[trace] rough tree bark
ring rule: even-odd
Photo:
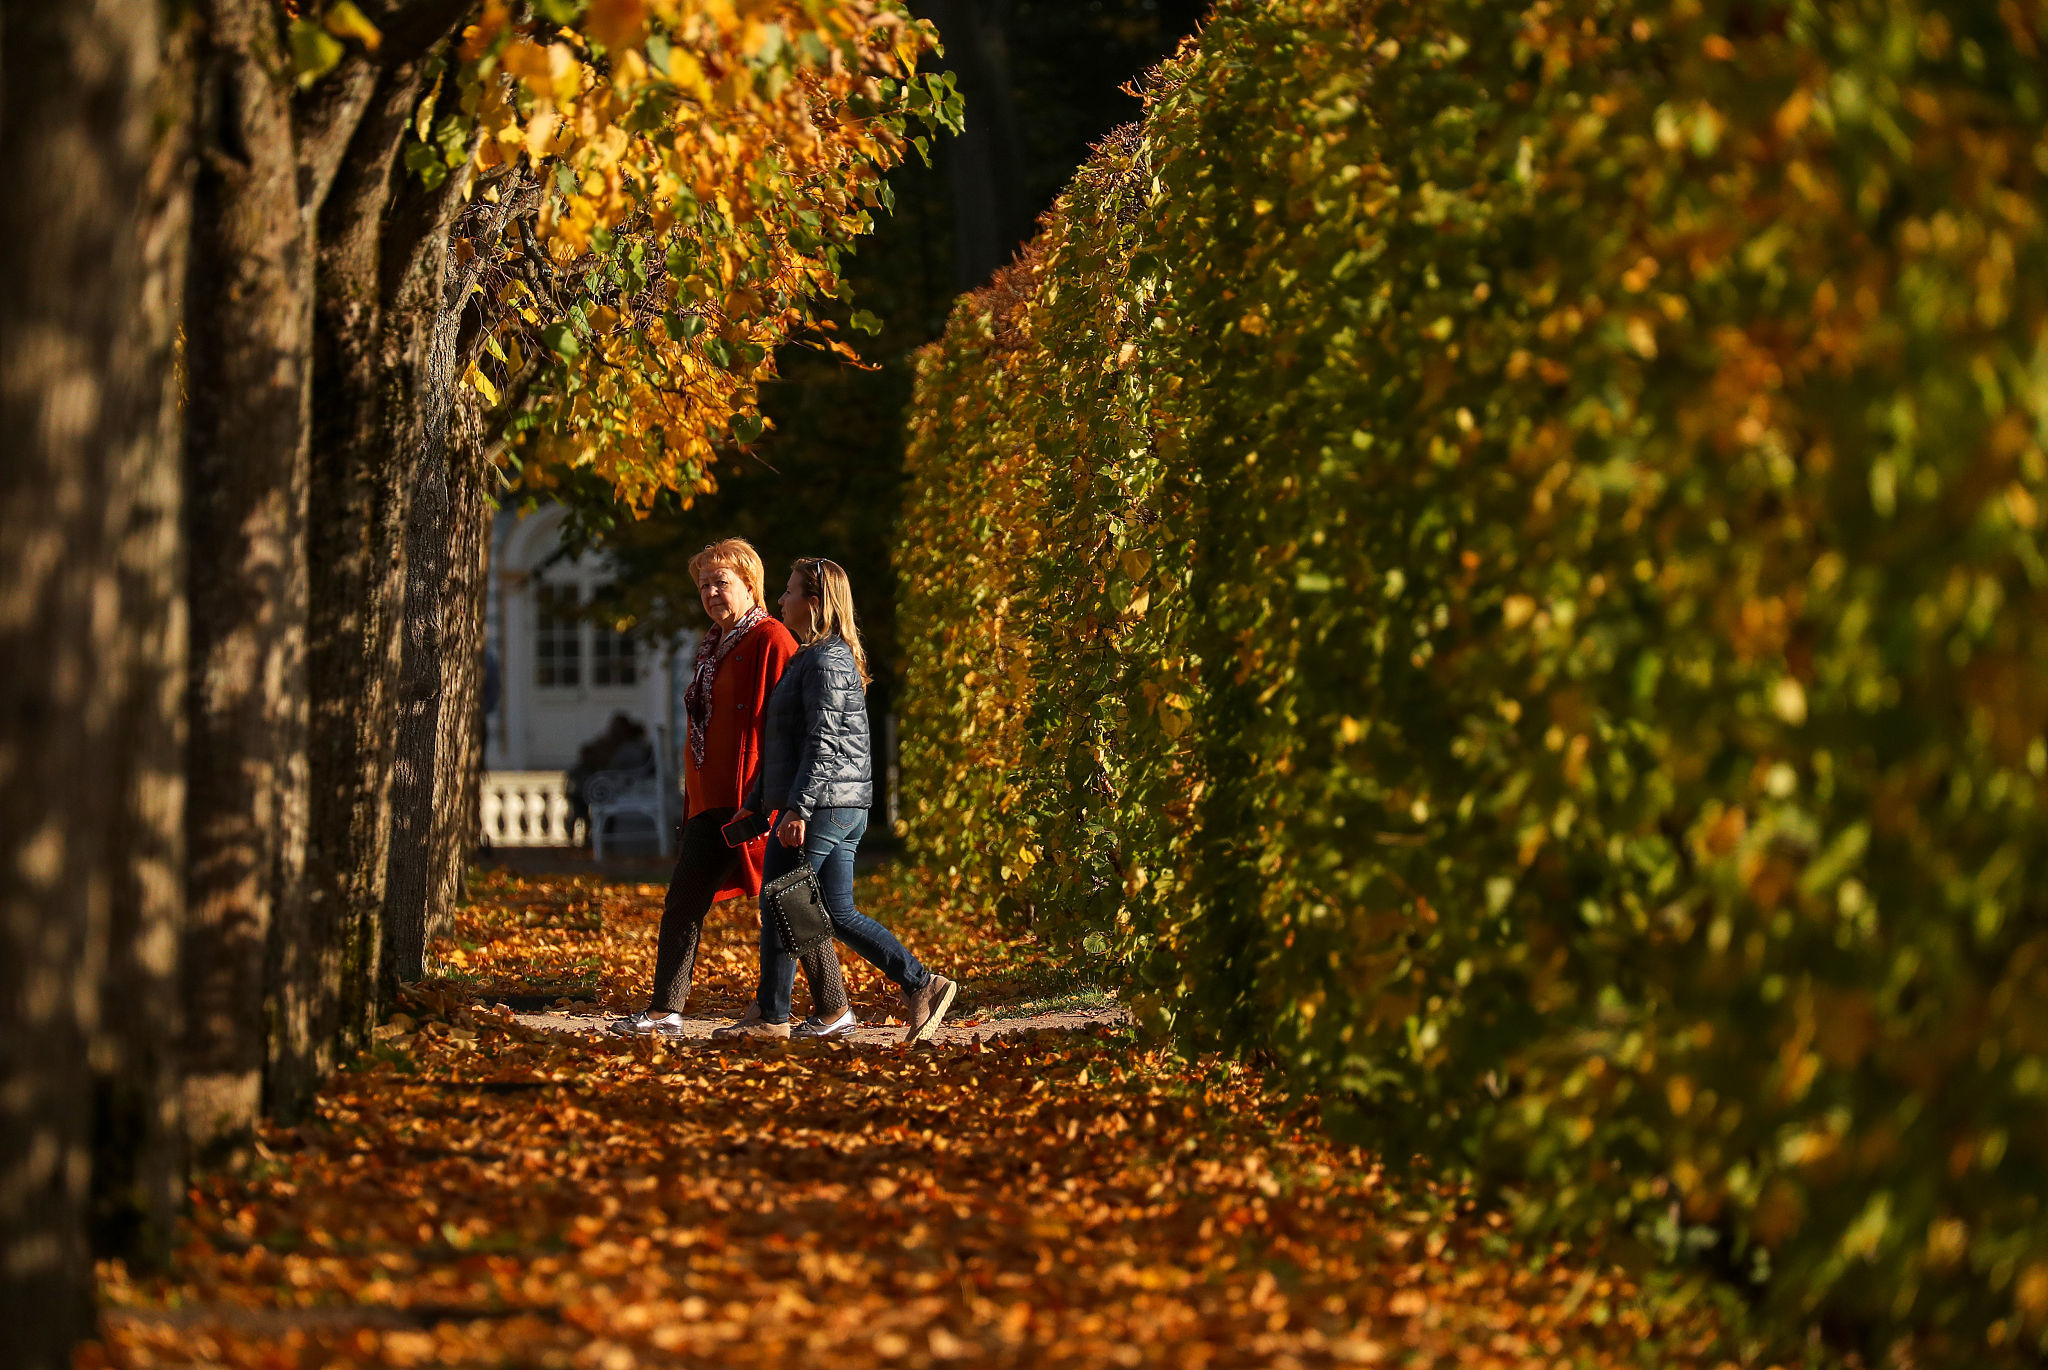
[[[436,423],[444,438],[454,378],[435,363],[450,357],[446,270],[450,231],[466,183],[460,175],[433,192],[401,177],[398,156],[425,84],[421,61],[388,67],[321,219],[312,548],[313,817],[308,876],[319,943],[334,960],[339,991],[329,1009],[333,1030],[321,1036],[344,1047],[364,1041],[378,1009],[378,992],[396,977],[383,968],[382,937],[391,853],[392,782],[398,714],[406,529],[416,477]],[[445,328],[449,346],[436,348]]]
[[[305,689],[303,646],[305,606],[296,573],[304,558],[312,262],[301,206],[289,76],[273,0],[214,0],[207,6],[191,298],[204,304],[188,320],[187,529],[192,571],[192,680],[186,821],[191,857],[185,951],[184,1107],[189,1138],[197,1150],[247,1135],[259,1117],[267,1058],[266,959],[279,909],[300,897],[284,845],[297,754],[305,744],[293,712]]]
[[[480,840],[482,749],[481,717],[485,615],[492,507],[490,499],[491,468],[484,444],[471,432],[451,443],[450,507],[453,520],[444,608],[445,673],[435,785],[435,811],[431,857],[434,880],[430,910],[430,935],[442,935],[452,924],[453,910],[466,895],[466,867]]]
[[[387,868],[393,701],[399,660],[395,610],[402,576],[407,446],[389,430],[403,421],[405,395],[393,392],[384,277],[384,223],[396,180],[394,162],[420,88],[416,68],[383,73],[369,112],[358,126],[333,193],[321,209],[314,373],[317,398],[311,502],[309,659],[311,668],[310,766],[313,783],[308,852],[309,944],[317,958],[315,1012],[321,1069],[366,1038],[376,1011],[381,916]]]
[[[422,454],[418,482],[411,504],[408,533],[402,667],[391,810],[392,831],[386,896],[384,967],[392,984],[414,983],[423,977],[433,918],[431,862],[440,714],[443,702],[446,603],[443,595],[449,571],[450,492],[446,442]]]
[[[484,515],[480,453],[455,439],[455,387],[466,361],[461,346],[471,292],[516,206],[523,202],[515,182],[499,185],[500,201],[470,211],[476,251],[458,265],[442,259],[446,275],[423,355],[412,357],[417,478],[408,525],[402,668],[391,814],[392,829],[384,924],[387,989],[422,979],[430,937],[451,912],[450,870],[458,883],[464,852],[448,840],[452,825],[441,816],[460,797],[451,791],[460,774],[462,736],[474,747],[476,677],[481,644],[470,635],[471,602],[477,600],[475,561]]]
[[[176,749],[176,731],[153,732],[143,701],[160,702],[158,670],[176,673],[175,573],[159,523],[175,493],[175,449],[164,424],[171,321],[156,269],[175,251],[175,227],[151,168],[178,126],[160,7],[152,0],[85,0],[62,6],[7,0],[0,62],[0,240],[11,257],[0,280],[0,425],[8,444],[0,480],[0,758],[0,1317],[12,1363],[32,1370],[69,1365],[69,1347],[92,1326],[88,1241],[93,1046],[111,1067],[115,1040],[98,1038],[115,902],[132,897],[137,872],[122,866],[108,836],[135,822],[155,832],[156,814],[124,815],[132,790]],[[176,894],[158,889],[122,917],[142,937],[176,914]],[[129,617],[160,612],[169,630],[132,664],[122,648]],[[163,959],[122,954],[110,969],[118,977],[150,972]],[[116,746],[139,741],[146,759],[130,765]],[[149,493],[131,501],[128,482],[140,479]]]
[[[290,538],[296,554],[285,567],[280,598],[295,629],[282,644],[280,679],[292,684],[272,701],[272,715],[285,744],[276,758],[274,810],[279,828],[272,852],[275,898],[264,965],[263,1044],[265,1113],[289,1121],[296,1118],[334,1058],[320,1009],[332,994],[320,978],[331,969],[314,941],[306,869],[312,814],[307,630],[311,612],[308,516],[311,478],[310,429],[314,237],[318,213],[334,185],[355,130],[377,86],[376,66],[358,55],[310,90],[294,95],[292,112],[306,268],[300,277],[304,296],[298,307],[308,323],[300,373],[307,392],[301,455],[284,498],[296,517]]]
[[[176,361],[191,232],[193,104],[196,64],[194,25],[185,22],[168,36],[159,78],[159,140],[141,219],[143,291],[135,324],[151,391],[137,394],[153,427],[117,455],[114,562],[122,604],[123,694],[112,749],[121,773],[110,839],[113,890],[100,1026],[92,1048],[94,1244],[97,1254],[123,1258],[132,1270],[161,1268],[169,1259],[186,1176],[176,1027],[181,1021],[179,958],[186,904],[184,835],[188,626],[182,520],[183,379]]]
[[[393,796],[391,869],[387,894],[387,952],[398,982],[409,983],[424,975],[426,948],[450,927],[453,909],[462,896],[464,867],[475,844],[480,795],[481,753],[478,734],[483,642],[483,598],[490,508],[486,493],[487,467],[473,444],[448,442],[423,465],[409,528],[405,644],[400,725]]]
[[[248,195],[260,169],[266,193],[282,161],[294,196],[297,259],[289,287],[279,271],[258,291],[206,298],[239,336],[204,341],[216,371],[240,364],[221,344],[291,328],[294,338],[275,337],[273,377],[245,364],[242,402],[270,404],[277,441],[261,423],[220,424],[221,433],[261,435],[273,459],[283,452],[284,391],[297,386],[297,464],[273,470],[266,503],[255,506],[263,481],[240,465],[225,483],[215,521],[231,538],[214,549],[230,585],[246,588],[259,569],[270,581],[269,617],[252,621],[254,597],[212,606],[214,642],[262,643],[260,687],[246,696],[210,694],[203,705],[215,758],[206,776],[240,786],[246,809],[271,821],[267,847],[245,843],[234,824],[195,834],[195,868],[257,900],[270,935],[260,942],[250,920],[211,987],[219,1005],[221,983],[256,984],[234,999],[232,1094],[238,1128],[259,1066],[265,1110],[293,1119],[340,1056],[363,1041],[375,1010],[395,671],[394,597],[403,522],[409,405],[403,360],[416,352],[393,329],[419,257],[446,245],[445,221],[398,212],[398,153],[422,92],[422,60],[451,40],[474,0],[394,0],[371,7],[384,39],[374,52],[356,52],[305,93],[280,92],[282,11],[267,0],[208,0],[217,22],[240,26],[231,44],[253,70],[233,69],[219,88],[224,113],[261,108],[260,138],[224,143],[209,160],[227,191]],[[283,196],[264,200],[258,247],[281,251],[291,234],[275,210]],[[285,550],[271,561],[260,557],[262,538]],[[248,518],[232,523],[238,482]],[[229,723],[237,708],[254,732]]]

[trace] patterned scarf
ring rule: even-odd
[[[693,678],[685,693],[688,745],[692,759],[700,767],[704,762],[712,703],[712,690],[719,665],[737,644],[755,627],[769,617],[764,608],[757,606],[750,610],[729,630],[722,630],[715,625],[701,637],[695,652]]]

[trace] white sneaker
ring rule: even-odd
[[[858,1025],[857,1019],[849,1007],[838,1018],[828,1021],[816,1016],[807,1019],[796,1027],[791,1034],[793,1038],[827,1040],[850,1036]]]

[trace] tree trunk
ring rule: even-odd
[[[403,413],[399,398],[387,393],[379,240],[395,172],[383,144],[395,151],[403,129],[407,91],[392,91],[388,77],[361,127],[331,202],[322,209],[315,363],[317,406],[311,498],[309,651],[311,695],[309,760],[313,783],[307,858],[314,1003],[322,1071],[342,1052],[366,1039],[376,1008],[381,913],[387,868],[393,693],[398,662],[393,610],[398,602],[406,487],[403,452],[386,427]]]
[[[152,216],[151,169],[172,118],[160,7],[152,0],[83,0],[67,6],[8,0],[0,58],[0,239],[12,257],[0,281],[0,424],[8,443],[0,487],[0,735],[0,1270],[0,1318],[13,1366],[68,1367],[70,1346],[91,1329],[91,1270],[88,1256],[91,1060],[107,973],[109,924],[132,875],[109,844],[131,786],[174,752],[177,738],[150,731],[147,711],[132,708],[176,669],[175,579],[157,523],[176,487],[165,429],[167,304],[149,294],[172,243],[150,239],[159,228],[176,235],[175,217]],[[133,677],[121,648],[128,617],[149,607],[123,591],[165,592],[165,633]],[[130,916],[175,917],[172,893],[129,908]],[[130,765],[117,748],[138,739],[148,759]],[[124,482],[139,477],[149,492],[131,505]],[[163,966],[162,946],[145,963]]]
[[[189,321],[188,520],[192,576],[192,682],[186,823],[190,849],[188,925],[185,940],[185,1111],[190,1142],[198,1149],[247,1136],[259,1116],[267,1059],[265,971],[273,923],[299,890],[279,887],[295,753],[305,745],[292,713],[303,692],[304,599],[297,597],[296,570],[304,561],[312,263],[301,215],[289,74],[273,0],[212,0],[203,66],[201,158],[190,296],[203,304]]]
[[[462,750],[473,750],[481,634],[469,631],[472,603],[480,605],[477,563],[483,513],[481,457],[476,444],[456,442],[454,419],[462,324],[472,290],[519,198],[513,184],[505,184],[498,204],[473,211],[478,251],[452,270],[444,247],[433,253],[446,275],[422,354],[409,358],[419,475],[408,528],[404,647],[393,792],[391,852],[386,903],[386,988],[422,978],[431,935],[448,919],[466,850],[450,840],[451,828],[440,816],[460,798],[450,791],[464,764]]]
[[[142,249],[143,293],[136,319],[151,393],[139,394],[153,428],[124,452],[114,476],[123,523],[116,531],[113,563],[120,578],[125,666],[113,750],[121,775],[109,846],[113,893],[99,1032],[93,1047],[94,1113],[93,1151],[94,1245],[97,1254],[124,1259],[132,1270],[158,1269],[168,1262],[184,1189],[184,1153],[177,1026],[181,1020],[179,955],[186,910],[185,792],[188,625],[183,541],[183,397],[177,357],[191,228],[195,32],[188,22],[169,38],[156,104],[164,135],[150,173]]]
[[[443,621],[445,674],[435,790],[436,800],[432,863],[436,876],[430,911],[429,936],[445,935],[452,927],[453,910],[466,896],[466,871],[479,843],[483,744],[481,712],[485,617],[492,507],[489,497],[491,470],[482,441],[462,440],[451,443],[450,505],[453,520]]]
[[[422,374],[442,305],[449,227],[464,184],[459,175],[433,195],[401,182],[397,159],[422,92],[422,64],[411,62],[386,70],[350,147],[340,176],[320,218],[311,553],[312,806],[308,869],[313,941],[321,958],[321,1041],[344,1050],[364,1042],[379,1007],[385,902],[391,855],[392,783],[398,715],[406,527],[422,445]]]
[[[392,795],[392,832],[386,903],[384,965],[396,983],[413,983],[424,977],[435,881],[432,865],[437,769],[443,690],[444,632],[451,518],[446,441],[424,454],[411,509],[408,533],[403,662]]]

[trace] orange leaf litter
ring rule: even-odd
[[[79,1353],[80,1366],[753,1366],[842,1370],[865,1366],[1716,1366],[1717,1326],[1708,1312],[1652,1301],[1621,1272],[1564,1245],[1530,1248],[1455,1188],[1383,1175],[1370,1155],[1323,1138],[1303,1105],[1264,1090],[1255,1071],[1214,1058],[1185,1059],[1116,1031],[1033,1033],[934,1047],[615,1042],[524,1026],[494,1005],[513,996],[643,1004],[662,887],[487,874],[439,957],[444,972],[354,1067],[337,1073],[300,1127],[271,1127],[242,1171],[200,1175],[173,1272],[150,1280],[102,1267],[103,1340]],[[915,880],[867,875],[861,897],[932,963],[968,982],[960,1013],[971,1026],[1061,974],[1036,948],[959,909],[914,907]],[[737,1010],[754,985],[752,910],[736,902],[713,911],[691,1012]],[[863,1020],[877,1021],[893,1007],[886,983],[853,961],[846,972]]]

